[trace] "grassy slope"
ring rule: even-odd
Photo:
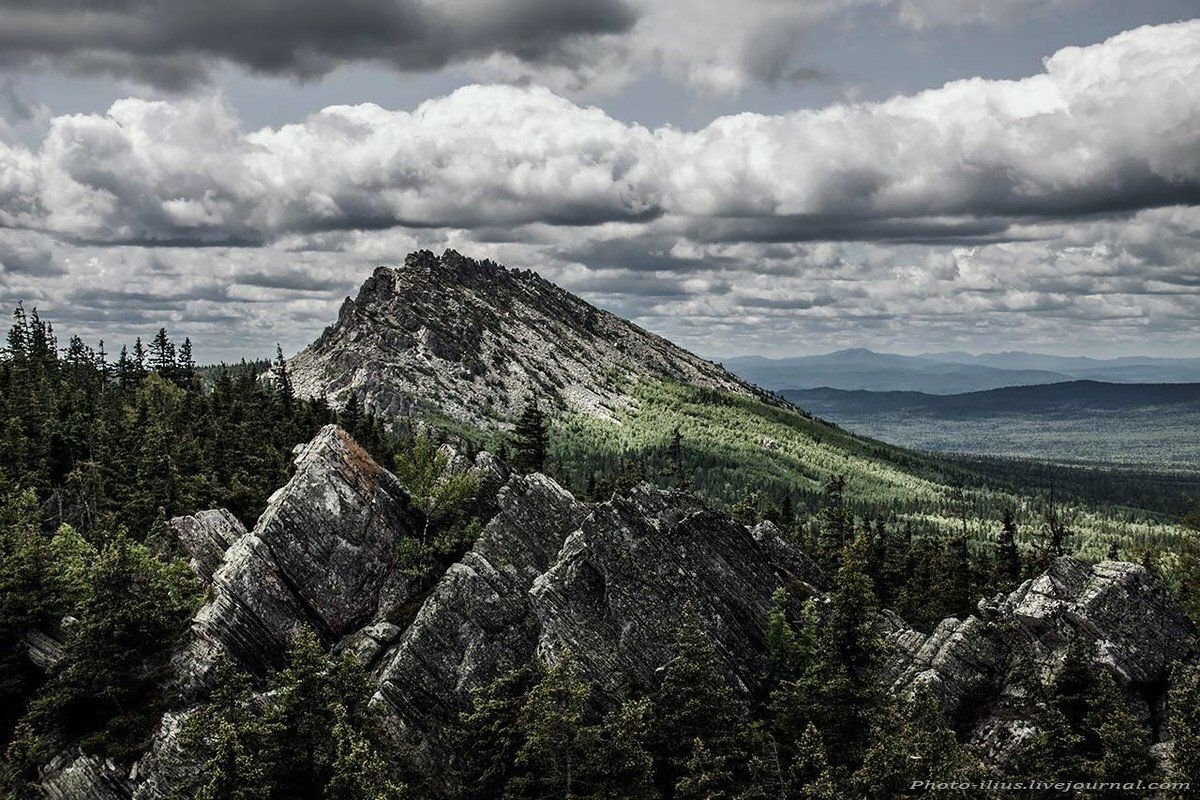
[[[557,470],[576,487],[587,486],[589,472],[612,476],[626,463],[641,463],[649,479],[669,484],[670,469],[666,449],[676,426],[682,433],[688,468],[695,488],[716,502],[733,505],[750,490],[776,500],[790,489],[799,507],[815,508],[823,482],[836,473],[848,478],[847,495],[859,513],[881,512],[914,521],[921,530],[946,532],[960,529],[959,513],[965,505],[969,529],[976,539],[989,540],[995,536],[1000,509],[1007,505],[1016,507],[1027,531],[1036,524],[1036,501],[986,487],[986,481],[966,469],[932,457],[857,436],[794,411],[749,399],[670,383],[641,381],[627,387],[634,401],[614,423],[581,414],[559,420],[552,438],[551,459]],[[1080,533],[1073,545],[1084,555],[1100,558],[1114,537],[1124,553],[1152,544],[1165,546],[1176,540],[1178,530],[1132,510],[1071,508],[1074,529]]]

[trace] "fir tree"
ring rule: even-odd
[[[1188,787],[1176,791],[1171,796],[1180,800],[1190,795],[1200,783],[1200,668],[1177,666],[1172,676],[1172,684],[1169,696],[1169,730],[1172,743],[1170,757],[1167,764],[1167,780]]]
[[[508,783],[505,798],[571,798],[579,793],[579,780],[586,775],[585,741],[583,741],[584,709],[591,689],[578,677],[576,663],[568,652],[546,670],[541,680],[529,693],[517,721],[523,740],[514,760],[520,772]]]
[[[688,608],[676,643],[675,656],[666,666],[662,682],[654,697],[655,715],[659,722],[656,747],[660,756],[667,785],[678,787],[683,780],[694,787],[709,781],[727,765],[745,764],[747,759],[746,743],[747,709],[739,700],[730,684],[723,664],[711,640],[702,628],[694,611]]]

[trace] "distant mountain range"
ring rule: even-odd
[[[879,392],[826,388],[782,391],[782,395],[795,405],[858,434],[921,450],[1046,459],[1061,462],[1131,464],[1195,472],[1200,461],[1200,383],[1154,384],[1126,384],[1091,381],[1075,381],[1045,385],[1019,386],[949,395],[904,391]]]
[[[774,390],[829,388],[883,392],[919,392],[942,395],[981,391],[1005,387],[1038,385],[1087,380],[1115,383],[1179,383],[1200,382],[1200,359],[1137,357],[1106,359],[1055,356],[1018,352],[1008,352],[973,355],[962,351],[906,356],[853,348],[821,355],[774,358],[758,356],[735,357],[724,361],[724,366],[752,383]]]

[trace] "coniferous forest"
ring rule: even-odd
[[[38,767],[68,745],[126,765],[146,747],[161,715],[180,707],[167,667],[173,649],[205,595],[165,521],[206,508],[227,508],[249,527],[289,476],[293,449],[335,420],[405,484],[425,521],[422,536],[400,543],[412,577],[429,588],[480,532],[464,505],[478,485],[445,455],[444,440],[469,453],[472,441],[431,427],[385,426],[352,397],[341,411],[297,396],[282,351],[271,363],[198,368],[190,341],[174,342],[165,330],[113,353],[70,336],[63,345],[47,321],[18,307],[0,366],[0,407],[5,458],[0,463],[0,729],[5,797],[37,797]],[[450,732],[456,757],[447,767],[463,798],[821,798],[901,796],[932,774],[945,781],[981,781],[984,765],[925,693],[901,700],[882,690],[878,674],[887,660],[886,608],[927,633],[943,618],[968,615],[980,598],[1011,590],[1070,550],[1070,533],[1052,503],[1024,536],[1011,509],[1002,509],[994,542],[969,536],[965,510],[960,531],[938,535],[852,502],[843,477],[828,480],[813,507],[755,499],[727,506],[747,526],[768,520],[819,562],[833,582],[826,602],[796,601],[780,588],[761,624],[769,647],[760,686],[748,696],[731,685],[712,642],[692,616],[675,631],[674,654],[655,685],[621,681],[617,701],[602,712],[597,686],[582,678],[569,651],[548,667],[523,667],[472,691],[470,706]],[[178,799],[425,798],[429,790],[370,702],[366,669],[351,652],[331,654],[309,634],[295,639],[285,665],[258,677],[225,660],[218,665],[203,712],[182,718],[180,749],[197,768],[170,789]],[[1109,675],[1075,647],[1052,682],[1028,672],[1009,676],[1042,732],[1021,771],[1066,781],[1200,780],[1191,742],[1200,741],[1200,673],[1182,673],[1168,710],[1176,748],[1168,760],[1151,761],[1147,733]],[[531,402],[498,452],[519,472],[550,471],[583,498],[602,501],[645,480],[689,490],[696,466],[677,427],[656,463],[556,462],[553,417]],[[1147,563],[1169,581],[1193,618],[1200,614],[1200,557],[1186,549],[1163,566],[1147,553]]]

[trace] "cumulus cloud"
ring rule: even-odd
[[[1043,73],[1018,81],[972,79],[879,103],[844,104],[780,115],[744,114],[720,118],[698,131],[632,126],[537,87],[467,86],[406,113],[372,105],[332,106],[295,124],[246,132],[226,104],[215,98],[170,101],[120,100],[104,114],[57,116],[37,151],[0,143],[0,224],[45,230],[81,241],[177,244],[261,244],[284,235],[400,227],[496,229],[527,225],[581,226],[633,221],[702,241],[785,241],[864,239],[920,242],[1001,240],[1023,220],[1067,218],[1196,203],[1200,198],[1200,21],[1132,30],[1095,46],[1063,49],[1047,60]]]

